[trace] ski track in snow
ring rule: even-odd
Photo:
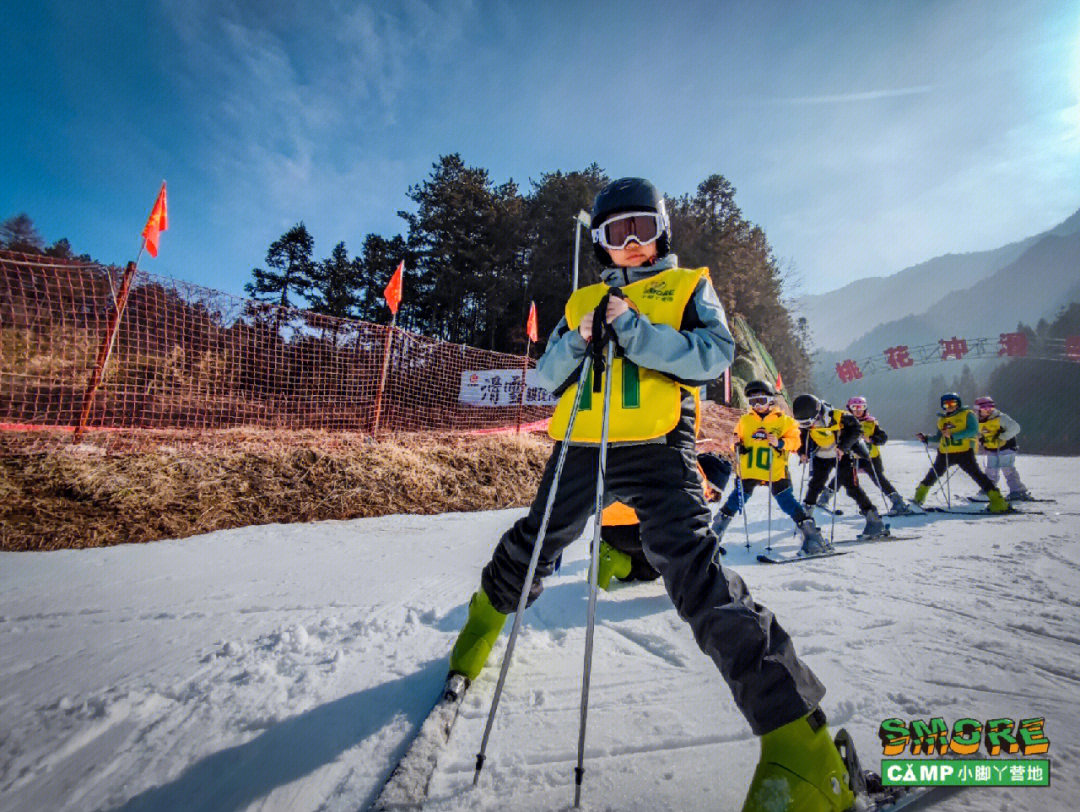
[[[359,810],[370,804],[441,689],[448,651],[491,547],[522,510],[243,528],[178,541],[53,553],[0,553],[0,810]],[[895,531],[919,533],[919,539],[853,546],[847,556],[775,568],[754,563],[768,536],[764,493],[755,494],[749,504],[750,553],[739,522],[729,528],[723,563],[742,574],[757,600],[772,609],[829,690],[823,703],[832,727],[847,726],[868,766],[879,765],[878,725],[883,718],[1045,716],[1054,778],[1048,790],[966,790],[935,809],[1070,810],[1080,789],[1080,745],[1072,742],[1080,717],[1080,492],[1053,490],[1077,482],[1077,459],[1020,457],[1021,472],[1034,492],[1055,497],[1041,515],[988,519],[943,515],[891,518]],[[713,664],[701,654],[660,583],[620,585],[599,597],[582,802],[590,810],[738,809],[756,759],[758,746]],[[490,663],[467,696],[431,788],[430,810],[566,809],[573,800],[587,601],[585,543],[568,548],[562,568],[526,615],[493,730],[479,788],[471,788],[474,766],[507,638],[501,636]],[[888,474],[908,492],[927,467],[921,446],[900,443],[887,446]],[[795,549],[789,521],[774,509],[771,543],[779,554]],[[842,495],[835,536],[849,539],[862,527],[851,503]],[[976,490],[960,475],[951,482],[956,496]]]

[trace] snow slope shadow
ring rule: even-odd
[[[278,723],[246,743],[214,753],[192,765],[170,783],[144,791],[118,808],[121,812],[162,812],[198,809],[207,812],[229,812],[242,809],[278,788],[307,775],[337,759],[342,753],[376,735],[399,714],[407,714],[412,729],[418,726],[429,709],[416,701],[416,697],[436,697],[446,675],[446,660],[438,659],[428,663],[413,673],[331,701]],[[381,776],[361,808],[369,806],[388,775],[391,767],[402,755],[408,742],[407,737],[387,759],[386,774]]]

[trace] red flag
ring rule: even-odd
[[[775,388],[778,392],[783,390],[783,383],[781,375],[778,370],[775,384]]]
[[[402,278],[404,267],[404,260],[401,260],[384,291],[384,296],[389,307],[392,313],[396,315],[400,303],[402,298]]]
[[[164,180],[146,224],[141,235],[144,239],[144,243],[148,253],[153,257],[158,256],[158,241],[159,233],[167,230],[166,184]]]
[[[526,329],[528,337],[532,342],[538,342],[538,323],[537,312],[535,302],[531,302],[530,309],[527,321]]]

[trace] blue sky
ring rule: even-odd
[[[308,225],[321,258],[341,239],[355,253],[367,233],[400,234],[409,185],[424,181],[439,155],[458,152],[469,165],[487,168],[498,184],[512,178],[523,188],[546,171],[582,169],[595,160],[610,176],[645,175],[671,196],[691,192],[709,173],[723,173],[735,186],[743,215],[763,227],[781,263],[801,277],[801,292],[823,292],[860,277],[888,274],[937,255],[993,248],[1051,227],[1080,207],[1080,3],[1014,0],[799,2],[485,2],[478,0],[277,3],[186,0],[126,2],[7,3],[0,39],[0,220],[25,210],[48,243],[66,236],[76,249],[115,263],[131,259],[161,179],[169,184],[170,224],[157,259],[143,257],[141,268],[239,294],[271,242],[300,219]]]

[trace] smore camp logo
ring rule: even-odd
[[[941,716],[926,721],[889,718],[881,723],[878,734],[883,749],[882,784],[896,786],[1005,786],[1026,787],[1049,786],[1050,764],[1048,759],[1029,758],[1049,752],[1050,742],[1045,732],[1045,717],[1019,718],[999,718],[982,721],[972,718],[959,718],[950,727]],[[1022,755],[1026,758],[999,758],[1003,755]],[[921,758],[894,758],[907,753]],[[947,755],[951,758],[932,758]]]

